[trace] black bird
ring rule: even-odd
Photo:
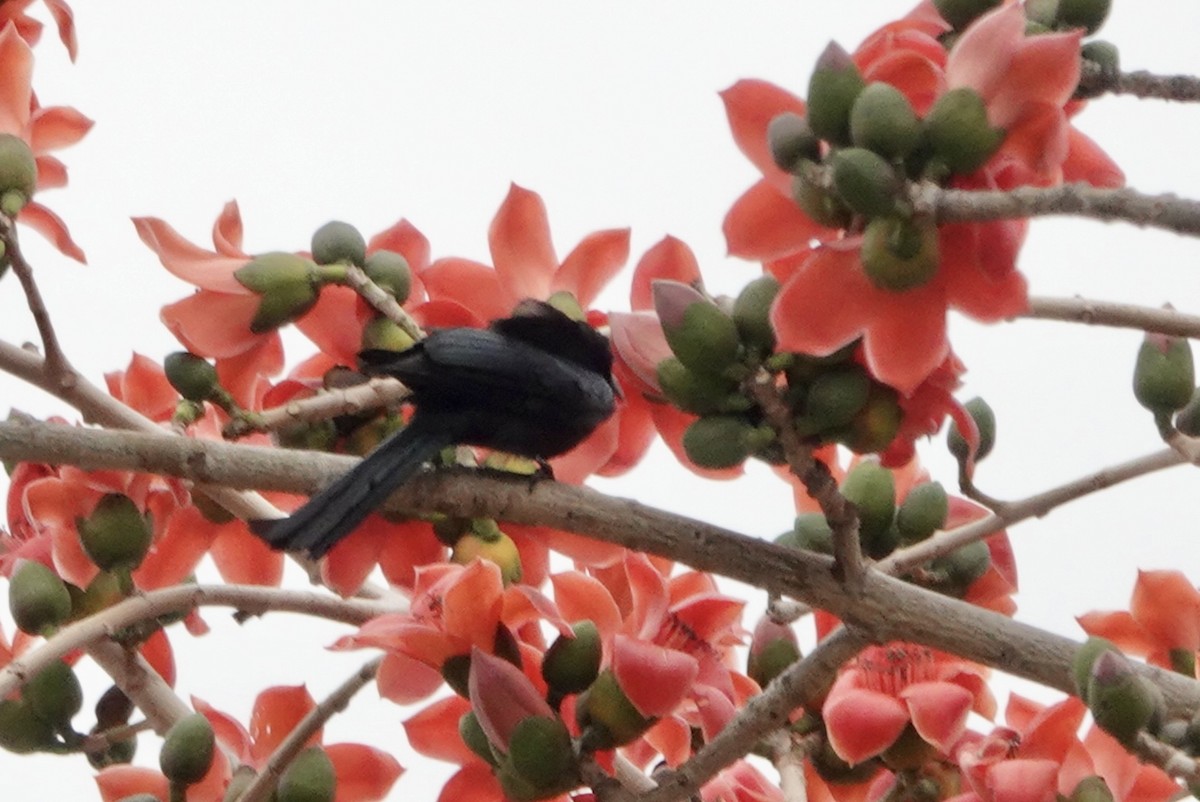
[[[546,303],[526,299],[517,306],[512,317],[495,321],[488,329],[452,328],[437,330],[404,352],[369,350],[358,355],[364,372],[393,376],[410,388],[415,411],[407,425],[384,441],[360,463],[316,495],[286,519],[253,522],[252,529],[274,549],[305,550],[312,558],[321,558],[426,462],[447,446],[458,444],[476,445],[533,458],[553,457],[572,449],[613,413],[617,392],[612,376],[612,356],[607,339],[588,325],[571,318]]]

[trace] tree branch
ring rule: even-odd
[[[1150,98],[1182,102],[1200,102],[1200,79],[1190,75],[1157,75],[1144,70],[1126,73],[1111,73],[1104,70],[1098,65],[1085,60],[1082,66],[1081,77],[1074,96],[1085,100],[1105,94],[1128,95],[1144,99]]]
[[[1200,316],[1184,314],[1170,308],[1153,308],[1091,300],[1079,297],[1065,298],[1031,297],[1026,311],[1019,314],[1016,318],[1055,320],[1155,332],[1169,335],[1193,338],[1200,337]]]

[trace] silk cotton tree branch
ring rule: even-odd
[[[1034,296],[1029,298],[1029,308],[1013,319],[1029,319],[1052,320],[1118,328],[1125,328],[1191,338],[1200,338],[1200,316],[1183,313],[1170,308],[1155,308],[1094,300],[1080,297],[1060,298]]]
[[[1081,99],[1095,98],[1105,94],[1128,95],[1144,99],[1157,99],[1180,102],[1200,102],[1200,79],[1192,75],[1160,75],[1145,71],[1136,71],[1127,73],[1106,71],[1098,65],[1085,60],[1082,66],[1082,72],[1075,96]]]

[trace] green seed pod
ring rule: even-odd
[[[976,397],[965,403],[964,408],[974,421],[979,433],[980,440],[974,459],[978,462],[985,458],[992,450],[995,443],[997,423],[993,409],[982,398]],[[961,462],[967,458],[969,447],[957,425],[952,423],[947,436],[948,450]]]
[[[934,278],[940,265],[939,235],[936,223],[925,217],[911,219],[888,217],[877,217],[869,222],[864,232],[860,258],[865,274],[874,286],[882,290],[899,293],[925,285]]]
[[[1101,653],[1108,651],[1119,651],[1111,641],[1105,638],[1094,636],[1090,636],[1075,653],[1072,664],[1072,674],[1077,695],[1082,699],[1086,700],[1088,687],[1090,680],[1092,666]]]
[[[1000,0],[934,0],[934,5],[943,19],[957,31],[963,30],[974,20],[988,11],[1000,4]]]
[[[812,131],[804,117],[795,113],[787,112],[774,117],[768,125],[767,132],[768,143],[773,160],[780,169],[789,172],[795,171],[803,160],[816,161],[820,159],[820,140]]]
[[[0,135],[0,195],[11,196],[12,200],[5,203],[4,213],[14,217],[34,193],[36,188],[37,172],[35,157],[28,143],[14,135],[5,133]]]
[[[1061,29],[1068,28],[1084,28],[1088,35],[1094,34],[1102,27],[1111,9],[1111,0],[1058,0],[1056,18],[1056,26]]]
[[[892,472],[874,461],[864,461],[857,464],[845,477],[840,488],[843,496],[854,505],[858,513],[860,541],[866,553],[877,559],[889,553],[895,545],[888,536],[895,513],[895,486]]]
[[[492,766],[496,766],[498,761],[480,724],[477,717],[473,711],[468,711],[459,720],[458,729],[460,737],[465,745],[474,753]]]
[[[936,102],[924,120],[926,137],[934,154],[954,174],[969,174],[983,166],[1002,144],[1005,134],[1003,130],[992,128],[988,122],[986,105],[977,92],[969,87],[959,87],[945,92]]]
[[[283,772],[276,793],[276,802],[333,802],[336,794],[336,776],[332,762],[324,750],[316,746],[311,746],[299,753]]]
[[[984,541],[974,541],[930,562],[929,571],[935,578],[932,589],[949,596],[960,598],[965,594],[972,584],[986,573],[991,564],[990,551]]]
[[[850,134],[854,145],[872,151],[889,160],[903,159],[915,149],[922,135],[921,122],[906,96],[892,85],[884,82],[872,82],[860,93],[852,108],[850,119]]]
[[[849,424],[867,403],[872,383],[870,378],[862,367],[855,363],[834,367],[817,375],[809,385],[805,401],[805,420],[819,432]]]
[[[841,199],[856,213],[869,217],[877,217],[891,214],[896,210],[903,186],[891,165],[875,152],[861,147],[841,148],[833,153],[831,159],[833,184]]]
[[[777,537],[775,543],[782,546],[813,551],[825,554],[832,554],[832,531],[824,515],[818,512],[802,513],[796,517],[793,528]]]
[[[774,349],[776,341],[775,334],[770,322],[770,310],[780,288],[779,280],[769,274],[765,274],[750,282],[742,289],[734,303],[732,316],[742,342],[747,348],[754,349],[762,353],[771,353]]]
[[[546,652],[541,667],[542,676],[553,691],[561,696],[578,693],[588,688],[598,675],[602,657],[602,647],[600,635],[595,623],[589,620],[582,620],[572,625],[573,637],[559,635]]]
[[[875,383],[872,387],[866,403],[843,432],[838,433],[837,440],[858,454],[878,453],[886,449],[895,438],[903,419],[903,411],[899,405],[898,396],[895,390],[885,385]]]
[[[215,749],[215,736],[210,723],[202,714],[194,713],[182,718],[174,724],[166,734],[159,756],[160,769],[170,782],[186,786],[199,782],[207,773],[211,765]]]
[[[364,266],[366,258],[366,244],[362,234],[351,224],[340,221],[331,221],[319,227],[312,237],[311,246],[312,259],[318,264],[323,265],[342,263]]]
[[[69,730],[71,719],[82,709],[83,693],[81,685],[72,668],[63,661],[56,661],[31,678],[22,689],[22,698],[34,714],[52,726],[56,731],[65,732]]]
[[[51,749],[58,744],[52,724],[36,715],[29,704],[23,701],[5,699],[0,701],[0,747],[16,754],[24,754]]]
[[[916,486],[909,492],[897,511],[896,524],[902,543],[908,545],[924,540],[944,526],[948,513],[948,496],[940,482],[927,482]]]
[[[185,399],[199,403],[203,402],[210,398],[219,387],[219,380],[215,367],[203,358],[189,352],[173,352],[164,359],[164,371],[167,379],[173,388]]]
[[[1114,802],[1114,795],[1103,778],[1099,776],[1089,776],[1080,780],[1068,798],[1068,802]]]
[[[273,330],[302,316],[315,304],[319,297],[316,279],[316,267],[313,262],[293,254],[281,252],[271,252],[257,257],[241,268],[234,272],[235,279],[244,286],[262,296],[259,308],[250,324],[250,330],[254,333],[263,333]]]
[[[683,438],[683,447],[689,459],[698,466],[715,469],[735,467],[743,462],[755,448],[750,444],[756,427],[743,417],[737,415],[717,414],[700,417],[686,429]]]
[[[364,327],[361,340],[361,350],[384,350],[398,352],[404,351],[413,346],[416,342],[411,335],[390,319],[382,316],[373,317]]]
[[[643,733],[654,723],[653,719],[641,715],[620,687],[611,669],[605,669],[580,700],[577,710],[584,728],[591,731],[584,734],[584,740],[594,749],[607,749],[630,743]]]
[[[363,268],[367,276],[376,284],[393,296],[398,303],[402,304],[408,299],[412,284],[412,273],[409,263],[403,255],[389,250],[378,250],[366,256]]]
[[[40,562],[29,560],[20,564],[12,576],[9,585],[9,606],[17,627],[28,634],[39,635],[64,623],[71,614],[71,598],[65,583],[52,571]]]
[[[857,97],[866,84],[847,51],[832,41],[818,59],[809,83],[807,97],[807,108],[808,122],[814,134],[834,144],[847,144],[850,138],[850,112]]]
[[[516,724],[510,737],[508,757],[510,767],[515,774],[542,794],[556,793],[567,790],[578,784],[578,768],[574,754],[570,734],[564,724],[559,720],[542,716],[529,716]]]
[[[1086,702],[1096,724],[1126,746],[1134,742],[1138,733],[1150,725],[1157,713],[1160,694],[1156,695],[1153,685],[1138,674],[1126,658],[1116,651],[1103,651],[1092,664]]]
[[[852,222],[852,213],[836,193],[809,180],[804,176],[798,175],[792,178],[792,198],[806,215],[819,224],[831,228],[845,228]]]
[[[683,411],[701,415],[716,413],[723,410],[730,395],[736,391],[737,383],[725,377],[699,373],[689,370],[678,358],[670,357],[660,362],[657,367],[657,376],[660,388],[669,401]]]
[[[123,494],[110,492],[101,498],[92,514],[86,519],[77,519],[76,524],[82,546],[93,563],[103,571],[131,570],[139,566],[150,548],[153,536],[153,529],[150,516],[140,513],[133,501]]]
[[[1133,388],[1135,396],[1141,405],[1155,414],[1171,414],[1189,404],[1195,388],[1195,368],[1189,341],[1185,338],[1147,333],[1138,353],[1133,378]]]

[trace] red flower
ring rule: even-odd
[[[26,9],[33,4],[35,0],[8,0],[0,5],[0,28],[5,27],[10,21],[17,31],[19,36],[31,46],[36,45],[40,39],[43,28],[43,24],[27,14]],[[73,13],[69,5],[62,0],[45,0],[45,5],[54,19],[60,39],[67,50],[72,62],[77,57],[77,44]]]
[[[1195,654],[1200,648],[1200,593],[1182,573],[1176,570],[1139,570],[1131,600],[1129,611],[1093,612],[1077,617],[1077,621],[1088,634],[1106,638],[1128,653],[1144,657],[1153,664],[1176,670],[1184,668],[1189,675],[1195,674]]]

